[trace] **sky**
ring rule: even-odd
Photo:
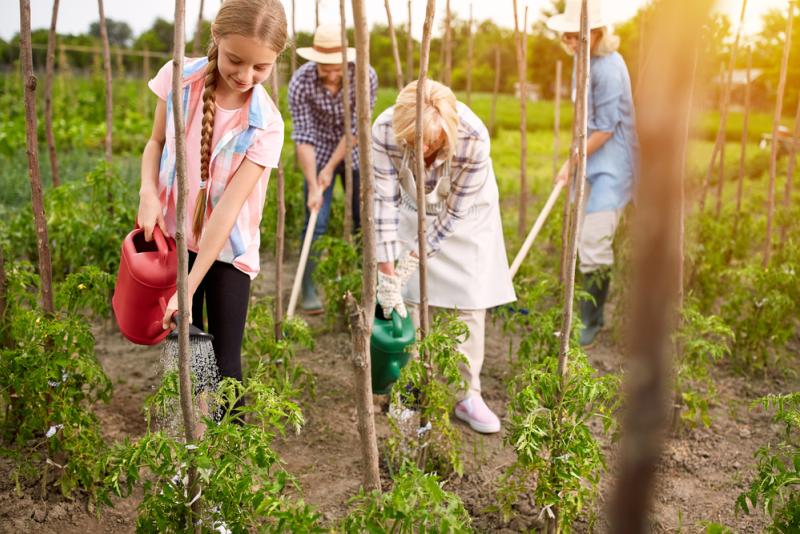
[[[107,18],[128,22],[136,36],[149,28],[157,17],[173,20],[174,4],[168,0],[103,0]],[[513,28],[513,0],[451,0],[451,9],[457,17],[467,19],[472,3],[475,20],[493,19],[499,26]],[[57,31],[64,33],[86,33],[91,22],[97,20],[97,0],[61,0]],[[789,0],[749,0],[744,33],[751,34],[758,32],[762,13],[772,8],[786,9]],[[19,0],[0,0],[0,38],[8,40],[19,31]],[[609,13],[615,20],[625,20],[634,14],[648,0],[607,0]],[[31,0],[32,29],[49,28],[53,0]],[[298,31],[314,31],[314,0],[295,0],[297,8],[296,25]],[[365,0],[369,26],[375,23],[386,23],[386,15],[383,0]],[[421,37],[426,0],[412,0],[412,32],[417,38]],[[320,7],[320,20],[337,21],[339,16],[339,0],[322,0]],[[741,0],[718,0],[716,9],[728,15],[735,25],[741,8]],[[407,24],[407,0],[388,0],[395,24]],[[552,4],[549,0],[518,0],[521,11],[526,4],[529,8],[529,19],[539,18],[542,7]],[[200,0],[186,0],[187,29],[191,32],[197,20]],[[219,5],[219,0],[205,0],[204,16],[208,19],[212,17]],[[438,0],[435,20],[443,19],[445,1]],[[291,0],[282,0],[290,20],[291,16]],[[347,20],[351,21],[350,1],[347,1]]]

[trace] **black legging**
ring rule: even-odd
[[[208,318],[208,333],[214,336],[213,347],[221,376],[242,380],[241,350],[249,300],[250,277],[230,264],[215,260],[194,294],[192,304],[192,322],[195,326],[204,330],[204,299]],[[189,251],[189,270],[196,259],[196,253]]]

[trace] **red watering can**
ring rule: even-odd
[[[126,338],[134,343],[144,345],[154,345],[163,340],[171,331],[162,329],[162,320],[168,300],[176,290],[177,260],[176,246],[174,239],[165,237],[157,225],[153,232],[153,241],[149,242],[145,241],[144,228],[137,228],[128,234],[122,243],[120,265],[112,301],[112,305],[120,331]]]

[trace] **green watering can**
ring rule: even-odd
[[[415,341],[415,329],[409,314],[404,320],[396,311],[392,311],[390,320],[385,319],[381,309],[378,305],[376,311],[372,329],[370,344],[372,387],[374,394],[388,394],[392,385],[399,377],[401,369],[405,366],[411,356],[405,349]]]

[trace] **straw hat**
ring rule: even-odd
[[[305,47],[297,49],[297,54],[303,58],[321,64],[341,64],[342,60],[343,50],[341,46],[341,26],[337,24],[319,25],[314,34],[313,43],[312,47]],[[356,49],[348,46],[347,51],[347,58],[348,62],[355,61],[356,57]]]
[[[548,19],[546,24],[550,29],[560,33],[573,32],[580,32],[581,0],[566,0],[565,12],[553,16]],[[588,0],[588,10],[589,28],[592,29],[604,27],[612,23],[603,7],[603,0]]]

